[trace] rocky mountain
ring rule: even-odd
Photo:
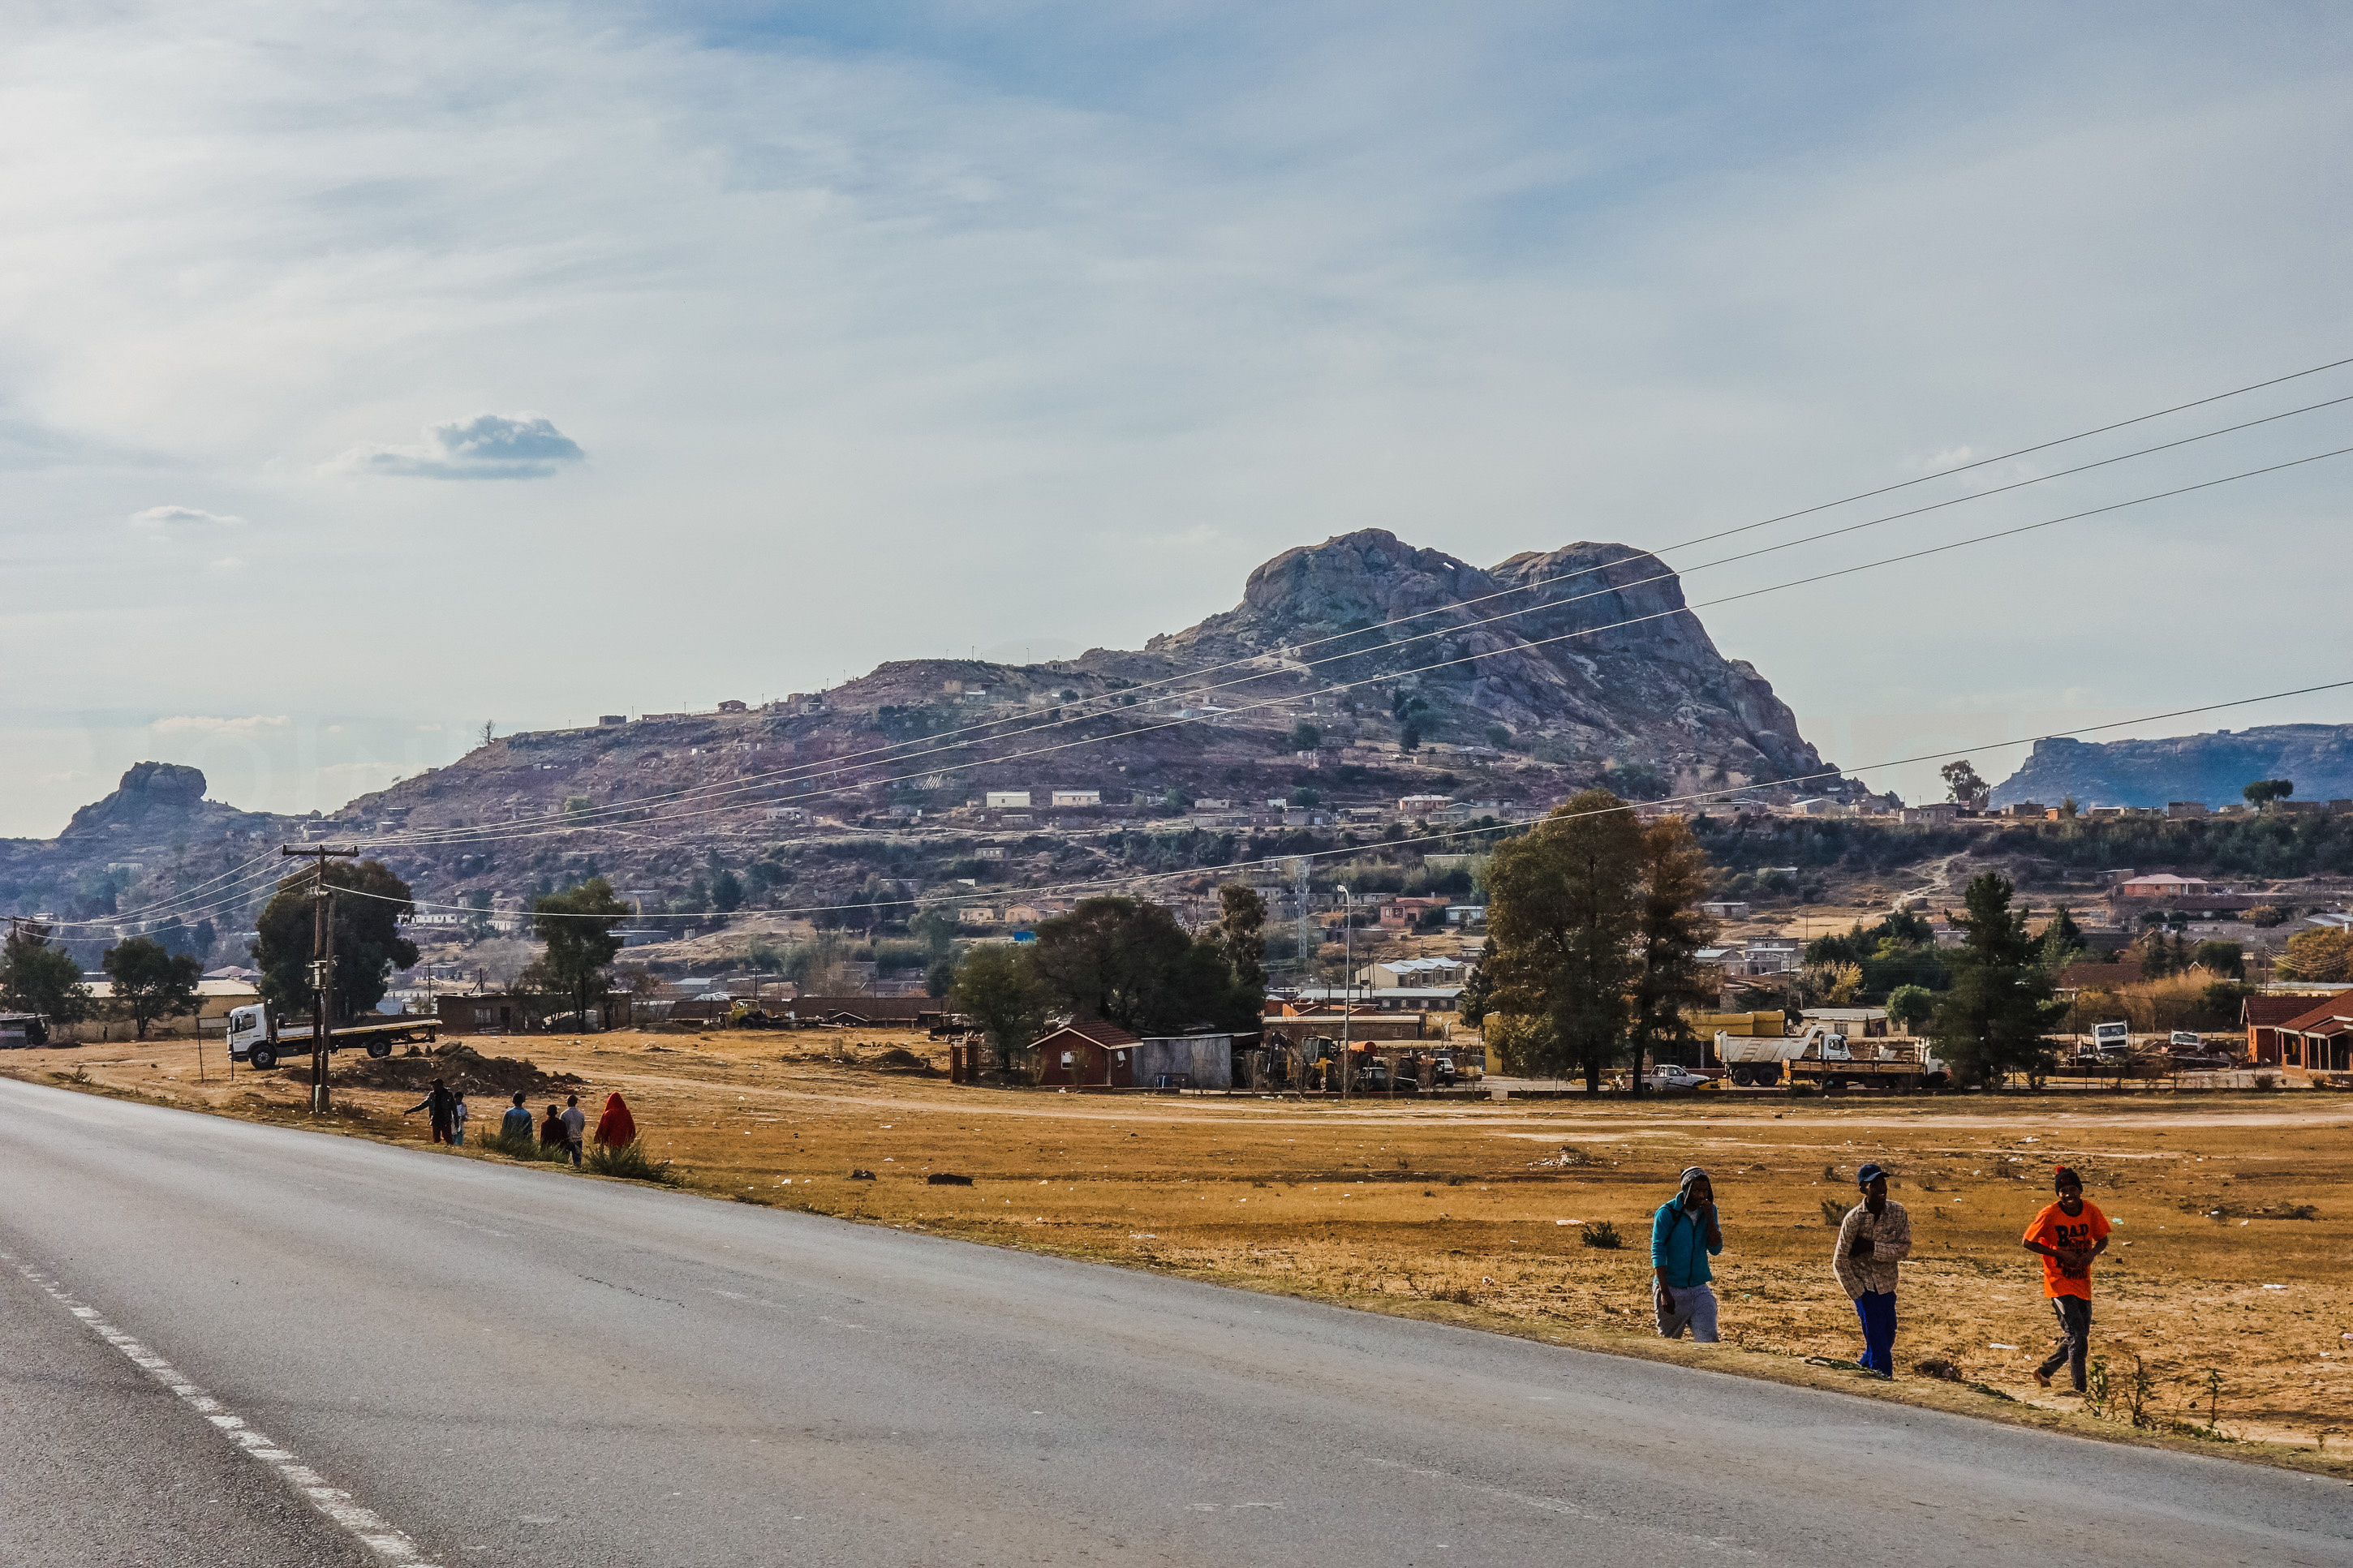
[[[1515,555],[1484,572],[1440,552],[1409,546],[1384,531],[1367,530],[1283,552],[1251,573],[1238,608],[1147,644],[1145,653],[1197,668],[1271,658],[1297,673],[1308,692],[1351,685],[1336,708],[1359,716],[1402,697],[1429,704],[1423,730],[1572,762],[1637,761],[1677,774],[1722,768],[1749,778],[1819,770],[1821,759],[1799,733],[1793,715],[1750,664],[1724,658],[1684,602],[1678,578],[1652,555],[1623,545],[1587,543]]]
[[[1430,795],[1507,815],[1539,811],[1597,782],[1635,797],[1781,780],[1825,766],[1763,677],[1717,651],[1668,570],[1645,552],[1599,542],[1516,555],[1485,569],[1369,529],[1286,552],[1250,574],[1240,605],[1134,650],[1093,649],[1076,659],[1019,666],[962,660],[895,661],[827,692],[506,737],[346,806],[322,825],[267,818],[205,801],[195,769],[142,763],[51,841],[0,843],[0,909],[83,915],[140,909],[250,858],[264,839],[311,832],[368,845],[434,905],[513,908],[537,891],[596,873],[632,893],[646,912],[707,907],[723,871],[743,871],[753,900],[803,909],[956,878],[1039,887],[1148,862],[1155,869],[1278,853],[1293,828],[1271,800],[1313,814]],[[990,809],[991,791],[1029,791],[1035,810]],[[1861,785],[1817,779],[1803,793],[1861,792]],[[250,917],[248,908],[214,911],[230,931]],[[1081,792],[1063,810],[1050,792]]]
[[[46,914],[82,922],[168,900],[180,888],[195,886],[299,833],[297,822],[205,799],[206,777],[198,768],[146,761],[127,770],[115,791],[78,811],[55,840],[0,839],[0,911],[25,915]],[[117,933],[112,923],[66,927],[58,933],[90,967]],[[133,919],[124,931],[145,929],[148,923]],[[205,910],[185,922],[192,927],[212,910]]]
[[[2240,803],[2243,785],[2259,779],[2292,779],[2297,800],[2353,798],[2353,725],[2296,724],[2163,739],[2093,743],[2067,738],[2038,742],[2021,768],[1994,787],[1991,799],[1996,805],[2031,800],[2054,805],[2071,795],[2082,805],[2161,807],[2171,802],[2196,801],[2213,806]]]

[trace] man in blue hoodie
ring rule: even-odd
[[[1682,1172],[1677,1195],[1655,1211],[1651,1242],[1656,1322],[1661,1337],[1680,1339],[1687,1327],[1696,1343],[1718,1343],[1716,1299],[1713,1291],[1709,1258],[1721,1252],[1723,1245],[1710,1182],[1703,1168],[1692,1167]]]

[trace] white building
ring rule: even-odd
[[[1031,805],[1031,791],[1026,790],[992,790],[985,793],[985,805],[991,809],[1028,809]]]
[[[1051,792],[1050,800],[1051,805],[1058,808],[1099,807],[1102,804],[1101,791],[1096,789],[1056,789]],[[1028,805],[1026,795],[1020,804]]]

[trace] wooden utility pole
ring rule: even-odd
[[[314,949],[311,974],[313,995],[313,1025],[311,1036],[311,1110],[314,1116],[327,1113],[330,1104],[327,1073],[329,1051],[329,1013],[333,965],[332,946],[332,894],[323,881],[323,867],[329,858],[357,858],[358,850],[321,847],[281,846],[281,856],[313,859]]]

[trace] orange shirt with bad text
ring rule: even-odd
[[[2073,1248],[2087,1250],[2110,1233],[2110,1224],[2095,1205],[2085,1200],[2080,1213],[2071,1217],[2057,1201],[2039,1211],[2024,1233],[2023,1240],[2055,1248]],[[2056,1257],[2042,1257],[2045,1297],[2075,1296],[2089,1299],[2092,1293],[2087,1264],[2071,1274]]]

